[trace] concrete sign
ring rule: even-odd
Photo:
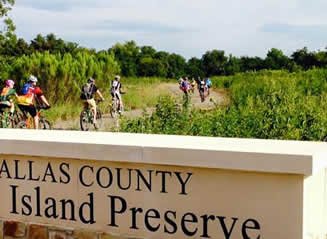
[[[320,143],[191,137],[77,132],[0,130],[0,219],[78,229],[109,233],[124,238],[177,238],[268,239],[282,238],[325,239],[327,235],[327,198],[326,157],[327,147],[325,143]]]

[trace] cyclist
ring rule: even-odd
[[[207,95],[210,95],[210,89],[212,86],[212,82],[210,78],[208,77],[207,77],[205,82],[207,91]]]
[[[190,89],[190,84],[187,77],[183,77],[185,78],[181,78],[179,85],[180,85],[180,88],[186,96],[188,96],[188,92]]]
[[[102,95],[100,91],[95,84],[95,79],[91,77],[90,77],[85,85],[83,85],[81,92],[82,90],[82,92],[80,97],[84,104],[84,107],[90,107],[91,110],[93,114],[93,123],[95,128],[97,129],[98,127],[96,119],[97,112],[97,108],[96,103],[94,97],[96,93],[99,97],[100,97],[102,101],[104,101],[104,97]]]
[[[207,89],[205,82],[205,80],[200,78],[201,77],[198,77],[197,84],[198,84],[198,88],[201,100],[202,103],[205,99],[205,92]]]
[[[37,109],[36,106],[39,105],[45,105],[45,109],[50,109],[50,105],[39,86],[38,88],[36,85],[38,81],[36,77],[32,75],[30,75],[28,79],[27,83],[25,83],[21,91],[21,96],[20,94],[17,98],[17,102],[18,106],[22,112],[26,115],[28,113],[33,117],[34,129],[38,129],[39,117],[37,113]]]
[[[189,90],[193,93],[191,94],[194,94],[195,84],[196,86],[196,81],[194,77],[192,77],[192,80],[190,84],[191,84],[191,90]]]
[[[118,112],[121,113],[123,108],[123,104],[121,95],[123,92],[121,91],[122,85],[120,81],[120,76],[118,75],[116,75],[114,79],[111,83],[111,87],[110,92],[112,97],[112,101],[114,104],[115,97],[117,101],[118,99]]]
[[[5,81],[5,87],[1,90],[0,99],[0,113],[4,112],[3,111],[3,109],[9,108],[9,111],[11,115],[14,113],[14,107],[13,98],[14,96],[17,97],[17,94],[15,89],[14,88],[14,81],[10,79],[9,79]]]

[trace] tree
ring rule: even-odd
[[[308,51],[307,47],[305,47],[303,48],[298,50],[294,52],[291,56],[291,57],[296,64],[300,66],[304,69],[306,70],[309,69],[318,64],[314,54],[313,53]]]
[[[109,52],[113,52],[115,59],[119,62],[122,72],[123,76],[136,76],[137,74],[137,62],[139,61],[140,53],[140,49],[136,44],[134,41],[130,41],[123,44],[118,43],[111,48],[110,47]]]
[[[192,77],[197,77],[199,76],[203,78],[205,75],[203,68],[202,62],[201,59],[195,58],[197,57],[193,57],[188,60],[186,70],[187,75],[191,76]]]
[[[227,62],[225,66],[225,74],[228,75],[232,75],[241,71],[241,60],[239,58],[235,57],[230,54]]]
[[[160,76],[163,77],[168,77],[169,63],[168,61],[169,57],[169,53],[162,51],[158,51],[160,52],[156,52],[154,56],[154,59],[158,60],[160,63],[160,68],[161,68],[159,72],[161,72]]]
[[[46,42],[45,38],[40,34],[39,34],[32,40],[30,45],[34,52],[35,51],[42,51],[46,50],[45,44]]]
[[[156,55],[156,50],[151,46],[142,46],[140,49],[140,57],[148,56],[149,57],[154,57],[155,53]]]
[[[315,53],[315,57],[318,65],[316,66],[321,67],[327,67],[327,51],[317,51],[319,52]]]
[[[8,13],[11,9],[15,2],[15,0],[0,0],[0,20],[3,19],[3,22],[5,26],[3,31],[0,31],[0,53],[2,54],[6,54],[6,50],[8,46],[12,50],[17,41],[17,38],[15,34],[15,26],[12,20],[8,17]]]
[[[288,67],[290,60],[287,56],[285,56],[283,52],[281,50],[274,48],[272,48],[272,49],[268,51],[265,61],[265,68],[275,70],[288,68]]]
[[[11,33],[14,32],[15,28],[13,21],[8,17],[8,13],[11,9],[15,2],[15,0],[0,0],[0,20],[3,19],[3,21],[6,27],[5,26],[5,31],[0,31],[0,40],[2,40],[6,37],[4,36],[9,30]]]
[[[204,68],[205,73],[207,76],[216,75],[224,75],[225,73],[225,66],[227,62],[227,57],[224,55],[224,51],[218,50],[211,50],[213,51],[208,51],[202,56],[202,60]]]
[[[145,56],[141,58],[139,64],[139,76],[147,76],[151,77],[152,76],[156,76],[165,77],[166,73],[166,70],[161,61],[157,59],[153,59],[153,58],[149,56]]]
[[[11,6],[13,6],[15,2],[15,0],[0,0],[0,18],[5,17],[6,17],[8,13],[11,9]]]
[[[167,76],[170,78],[177,78],[185,75],[186,63],[186,59],[181,56],[177,54],[173,53],[174,54],[170,54],[168,58],[168,66],[169,64],[168,72]]]
[[[240,58],[241,72],[252,71],[256,71],[264,69],[264,61],[262,58],[258,57],[253,57],[243,56]]]

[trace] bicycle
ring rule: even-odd
[[[27,129],[33,129],[34,127],[33,118],[31,115],[27,115],[27,113],[25,112],[23,112],[22,116],[19,117],[22,118],[17,124],[16,128]],[[47,109],[49,108],[45,107],[37,106],[39,107],[36,107],[39,120],[39,125],[38,129],[47,130],[51,130],[52,126],[50,122],[46,119],[46,117],[41,114],[42,110]]]
[[[204,102],[205,100],[205,89],[203,88],[202,90],[200,87],[199,91],[201,102]]]
[[[114,95],[112,101],[112,103],[109,110],[110,114],[112,118],[117,118],[118,114],[120,116],[123,110],[123,108],[120,104],[120,101],[116,94],[112,94]],[[122,94],[124,94],[124,92],[119,92]]]
[[[12,128],[14,127],[14,123],[13,119],[11,115],[8,111],[4,111],[0,113],[0,128]]]
[[[80,114],[80,127],[82,131],[89,131],[91,127],[92,124],[96,130],[102,126],[102,119],[103,115],[101,110],[97,106],[97,116],[96,116],[98,127],[94,124],[93,119],[93,113],[88,104],[88,106],[84,108]],[[99,100],[96,100],[96,105],[103,101]]]
[[[15,128],[18,123],[22,118],[22,113],[20,113],[15,109],[13,113],[10,113],[9,110],[6,110],[0,111],[0,128]]]

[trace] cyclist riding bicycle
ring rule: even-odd
[[[207,76],[205,83],[206,83],[207,93],[209,96],[210,94],[210,89],[212,86],[212,82],[210,78],[208,77]]]
[[[17,104],[21,111],[26,115],[28,113],[33,117],[34,129],[38,129],[39,125],[39,117],[37,113],[37,106],[44,105],[45,105],[44,109],[49,109],[50,105],[47,100],[42,91],[39,86],[38,88],[36,85],[38,81],[36,77],[32,75],[29,76],[27,83],[25,83],[21,91],[21,96],[20,94],[17,98]]]
[[[121,113],[123,108],[123,104],[121,95],[122,91],[121,92],[122,85],[120,81],[120,76],[118,75],[116,75],[114,79],[111,83],[110,93],[111,93],[113,104],[115,99],[115,97],[118,101],[118,112]]]
[[[99,97],[100,97],[102,101],[104,101],[104,97],[102,95],[100,91],[95,84],[95,79],[91,77],[87,80],[87,83],[82,87],[81,92],[82,92],[80,98],[83,102],[85,108],[90,107],[91,110],[93,114],[93,123],[95,128],[98,128],[97,123],[96,117],[97,115],[97,108],[96,103],[94,97],[96,93]]]
[[[199,94],[200,94],[201,102],[203,102],[205,98],[205,92],[207,91],[207,87],[204,79],[202,79],[199,77],[198,76],[197,82]]]
[[[195,85],[196,85],[196,81],[194,77],[193,76],[191,83],[190,82],[191,88],[192,95],[194,93]]]
[[[9,109],[10,114],[13,114],[14,112],[14,106],[13,97],[17,97],[17,94],[15,89],[14,88],[14,81],[10,79],[9,79],[5,81],[5,87],[1,90],[0,99],[0,113],[2,113],[4,109]]]
[[[188,96],[188,92],[190,89],[190,84],[187,77],[183,78],[181,78],[179,85],[180,83],[180,88],[186,96],[187,94]]]

